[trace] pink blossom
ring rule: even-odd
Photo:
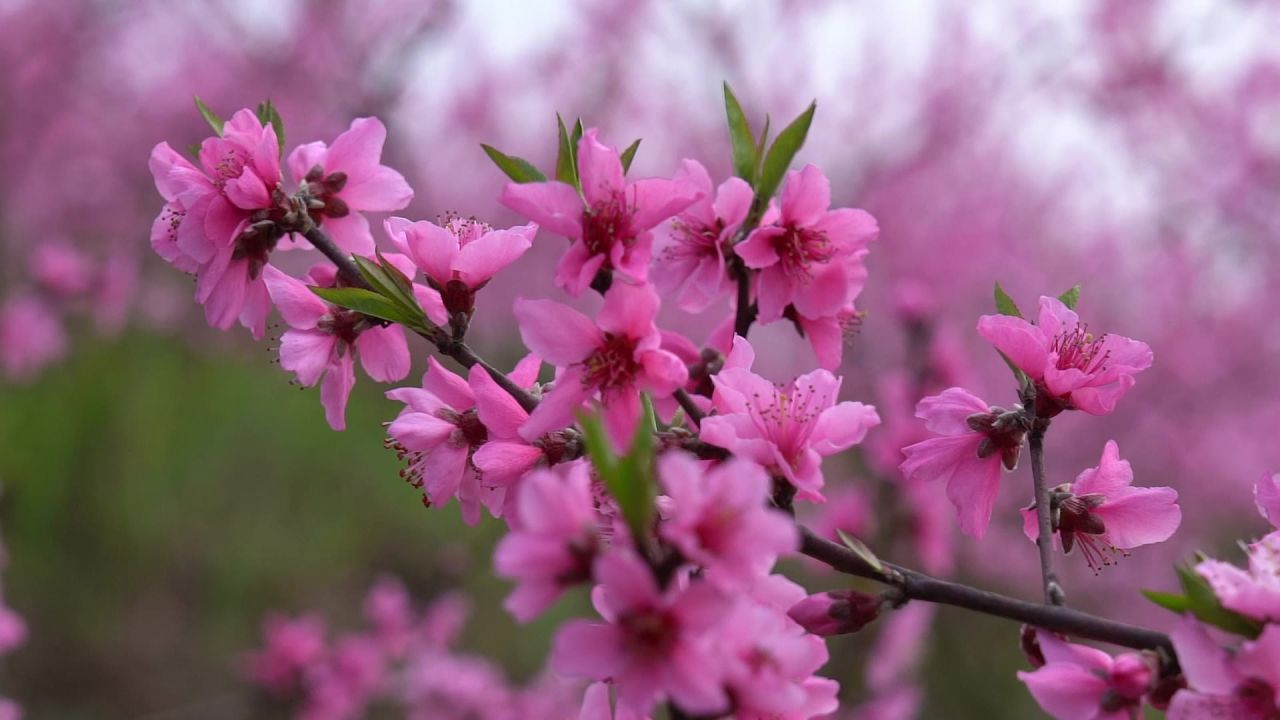
[[[597,391],[606,426],[616,444],[628,445],[641,413],[640,391],[660,398],[668,396],[687,382],[688,370],[676,355],[660,348],[661,337],[654,323],[660,302],[651,286],[618,283],[608,294],[595,322],[573,309],[553,301],[517,299],[514,310],[525,344],[534,352],[563,370],[554,386],[531,415],[520,435],[530,440],[572,423],[576,411]]]
[[[1079,547],[1089,566],[1095,570],[1112,562],[1106,555],[1143,545],[1164,542],[1175,532],[1181,521],[1181,511],[1177,503],[1178,492],[1170,487],[1132,488],[1133,474],[1129,461],[1120,459],[1117,443],[1108,440],[1098,466],[1084,471],[1073,482],[1056,487],[1051,492],[1055,509],[1053,525],[1065,553],[1070,553],[1074,547]],[[1025,535],[1033,541],[1039,536],[1035,505],[1022,511]]]
[[[196,300],[204,305],[208,323],[224,330],[238,319],[257,339],[263,335],[270,302],[260,274],[282,234],[276,222],[287,204],[280,187],[279,144],[271,124],[263,125],[250,110],[240,110],[225,124],[222,136],[204,139],[199,152],[200,168],[194,165],[162,142],[151,151],[150,167],[158,190],[167,202],[152,228],[152,246],[163,258],[181,270],[197,274]]]
[[[725,682],[734,701],[734,717],[746,720],[804,720],[835,710],[838,685],[833,681],[813,675],[829,660],[826,645],[821,638],[810,634],[777,609],[750,602],[737,603],[721,628],[719,646],[726,659]]]
[[[755,353],[744,338],[734,338],[734,353],[738,353],[742,365],[729,366],[713,377],[715,388],[713,403],[717,413],[703,420],[701,439],[761,465],[772,475],[783,477],[796,488],[801,499],[821,502],[823,481],[821,458],[844,450],[862,441],[868,430],[880,424],[875,408],[859,402],[837,402],[841,380],[827,371],[819,369],[801,376],[784,385],[775,385],[749,370]]]
[[[320,141],[297,146],[288,156],[287,165],[306,197],[314,203],[307,207],[312,221],[323,229],[338,246],[351,253],[372,256],[375,246],[364,212],[382,212],[404,209],[413,198],[413,191],[400,173],[380,163],[387,130],[378,118],[366,117],[353,120],[348,130],[339,135],[330,147]]]
[[[552,232],[570,239],[573,243],[558,265],[555,283],[575,298],[590,286],[601,271],[616,271],[634,282],[643,282],[647,277],[653,239],[652,228],[687,208],[699,198],[700,190],[687,179],[648,178],[629,183],[625,182],[619,151],[599,143],[596,129],[587,129],[578,144],[577,160],[582,192],[570,184],[554,181],[535,183],[507,183],[500,197],[500,202]]]
[[[470,315],[474,308],[474,295],[501,270],[519,258],[527,251],[538,228],[536,224],[513,227],[505,230],[496,230],[474,219],[448,218],[442,227],[426,221],[411,222],[394,216],[385,222],[385,229],[393,244],[412,259],[415,265],[423,271],[430,287],[441,294],[446,311],[451,315],[459,313]]]
[[[790,304],[799,315],[809,318],[835,317],[840,311],[850,305],[861,289],[865,274],[862,264],[868,245],[879,234],[875,218],[862,210],[850,209],[829,210],[831,199],[830,185],[824,174],[815,165],[806,165],[802,170],[789,172],[780,195],[780,210],[776,222],[757,228],[735,250],[748,267],[761,269],[756,287],[761,322],[769,323],[780,318]]]
[[[721,683],[724,659],[713,645],[714,629],[730,607],[729,600],[705,582],[690,582],[685,588],[676,583],[662,592],[650,570],[632,550],[619,547],[597,559],[593,573],[600,585],[596,604],[606,623],[573,620],[561,627],[555,638],[551,662],[554,669],[569,676],[612,681],[617,689],[619,705],[644,716],[666,695],[682,710],[694,714],[715,714],[725,711],[728,701]]]
[[[1151,661],[1136,653],[1125,653],[1114,658],[1095,648],[1067,643],[1051,633],[1039,632],[1037,636],[1046,662],[1044,666],[1032,672],[1018,672],[1018,678],[1025,683],[1040,706],[1057,720],[1130,720],[1141,707],[1143,697],[1151,687],[1154,676]]]
[[[27,625],[21,616],[8,606],[0,604],[0,655],[9,654],[26,642],[28,635]]]
[[[410,597],[402,581],[393,576],[383,576],[371,587],[365,598],[363,609],[364,616],[372,626],[374,636],[389,655],[396,656],[402,655],[408,648],[411,638],[414,620]]]
[[[1056,298],[1041,297],[1038,323],[1034,325],[1019,317],[1003,315],[984,315],[979,321],[977,330],[1038,386],[1037,412],[1044,416],[1051,416],[1065,409],[1078,409],[1093,415],[1110,415],[1120,397],[1135,383],[1134,375],[1152,365],[1152,352],[1146,344],[1123,336],[1106,334],[1096,337],[1079,320],[1078,315]]]
[[[809,632],[822,637],[854,633],[860,630],[879,616],[883,603],[880,598],[851,590],[838,590],[818,593],[809,596],[790,608],[787,613],[789,617]]]
[[[1274,526],[1280,529],[1280,474],[1264,474],[1255,485],[1254,494],[1256,506],[1260,514]]]
[[[468,382],[475,396],[478,415],[488,432],[488,439],[474,454],[472,460],[487,486],[508,488],[508,503],[515,497],[510,491],[520,478],[537,466],[552,466],[575,457],[580,451],[580,442],[574,430],[553,431],[527,442],[519,432],[529,419],[529,413],[481,367],[475,366],[470,371]],[[536,355],[528,355],[509,376],[525,388],[535,384],[541,361]]]
[[[1280,625],[1267,625],[1256,641],[1244,641],[1239,648],[1232,652],[1218,646],[1201,625],[1186,617],[1170,635],[1188,686],[1175,694],[1168,710],[1168,720],[1208,720],[1212,718],[1230,718],[1234,720],[1272,720],[1280,711]]]
[[[469,381],[446,369],[431,356],[420,388],[399,388],[388,392],[387,397],[407,404],[388,429],[389,445],[409,462],[405,477],[415,486],[423,488],[426,503],[441,506],[457,496],[465,520],[470,524],[477,522],[482,503],[496,517],[501,517],[506,499],[506,485],[484,482],[474,462],[474,452],[490,440],[490,429],[482,418],[487,416],[504,435],[511,432],[512,421],[496,422],[511,415],[519,405],[491,380],[481,366],[472,367]],[[508,377],[526,388],[535,381],[539,363],[535,356],[521,362]]]
[[[797,312],[795,319],[796,325],[811,345],[820,367],[832,371],[841,364],[843,357],[843,350],[848,339],[860,331],[865,313],[857,310],[852,301],[832,314],[824,316],[810,317]],[[860,289],[866,273],[865,267],[860,263],[849,271],[851,277],[855,278]]]
[[[398,325],[385,326],[374,318],[325,302],[309,289],[308,285],[331,287],[335,282],[335,271],[331,265],[319,265],[312,269],[304,283],[270,266],[264,268],[263,277],[273,302],[290,328],[281,338],[280,361],[283,368],[295,373],[297,381],[306,388],[321,382],[321,398],[329,425],[336,430],[345,429],[345,409],[354,381],[354,363],[357,356],[368,377],[379,382],[393,382],[403,379],[409,372],[411,360],[403,328]]]
[[[1197,564],[1196,570],[1210,585],[1224,607],[1260,621],[1280,622],[1280,531],[1276,531],[1249,545],[1248,552],[1249,565],[1247,570],[1222,561],[1210,559]]]
[[[672,501],[672,508],[660,527],[660,535],[680,550],[685,558],[706,570],[708,579],[723,586],[726,590],[748,585],[771,570],[778,556],[793,552],[799,547],[795,524],[781,512],[768,508],[770,480],[759,466],[735,458],[707,469],[693,456],[681,451],[670,451],[658,459],[658,472],[662,487]]]
[[[262,650],[252,653],[245,659],[245,671],[248,678],[268,691],[279,696],[286,696],[295,691],[306,669],[321,659],[326,652],[325,627],[323,622],[318,616],[310,615],[294,619],[278,615],[267,616],[263,626],[264,646]]]
[[[590,580],[592,564],[599,546],[597,518],[591,486],[590,469],[584,464],[575,464],[569,472],[562,475],[546,470],[535,471],[520,484],[514,516],[509,518],[514,529],[499,542],[493,558],[497,575],[515,580],[518,586],[503,604],[518,621],[527,622],[543,612],[569,586]]]
[[[988,527],[999,486],[1001,464],[1010,469],[1016,466],[1025,432],[1013,413],[989,405],[963,388],[951,388],[939,394],[922,399],[917,406],[916,416],[924,420],[927,429],[939,436],[902,448],[906,458],[899,467],[909,481],[941,481],[946,483],[946,494],[957,510],[961,531],[980,539]]]
[[[51,292],[67,297],[81,295],[90,289],[93,278],[91,261],[84,252],[62,241],[52,241],[38,244],[34,249],[29,261],[31,275],[34,279]]]
[[[675,177],[677,181],[685,179],[698,189],[701,198],[677,216],[659,226],[656,234],[653,282],[661,293],[673,296],[680,309],[693,313],[701,312],[733,287],[726,265],[726,253],[749,211],[754,195],[750,185],[739,177],[731,177],[713,191],[711,177],[698,161],[685,159]]]
[[[67,338],[60,319],[48,304],[35,295],[20,292],[9,297],[0,307],[0,365],[8,379],[27,380],[32,378],[47,365],[61,358],[66,352]]]

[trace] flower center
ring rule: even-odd
[[[620,624],[625,632],[628,649],[633,653],[645,657],[661,657],[667,655],[674,644],[676,639],[677,621],[668,613],[652,607],[636,611],[620,618]]]
[[[598,387],[603,390],[631,385],[641,366],[634,360],[635,348],[635,341],[631,338],[619,335],[605,334],[605,343],[583,362],[585,372],[583,378],[584,385]]]
[[[789,225],[783,234],[777,236],[773,239],[772,246],[779,258],[782,269],[787,276],[797,280],[808,281],[812,276],[812,266],[816,264],[825,264],[832,260],[836,254],[837,249],[825,233],[808,228],[799,228]]]
[[[369,326],[366,316],[357,312],[333,306],[329,315],[321,319],[317,325],[318,328],[337,337],[348,346],[352,346],[360,333]]]
[[[615,195],[606,200],[597,203],[583,213],[583,242],[591,255],[603,254],[609,256],[613,245],[618,242],[629,244],[633,238],[627,236],[630,214],[620,196]],[[606,260],[604,267],[611,268],[610,261]]]
[[[1078,326],[1069,332],[1062,332],[1055,336],[1050,346],[1050,350],[1058,355],[1057,367],[1061,370],[1077,369],[1087,374],[1093,374],[1103,370],[1109,357],[1109,353],[1104,346],[1106,338],[1105,334],[1096,338],[1087,330],[1087,326]]]
[[[437,411],[437,416],[442,419],[455,425],[458,429],[454,434],[456,440],[472,448],[480,446],[488,441],[488,433],[487,429],[478,417],[478,412],[476,408],[471,408],[461,412],[445,408]]]
[[[1124,556],[1125,552],[1112,545],[1106,533],[1105,521],[1093,511],[1105,502],[1105,497],[1099,493],[1079,496],[1070,495],[1066,486],[1055,489],[1055,493],[1061,493],[1067,496],[1056,501],[1057,511],[1055,521],[1065,555],[1078,546],[1089,567],[1097,574],[1103,567],[1115,564],[1117,555]]]
[[[675,243],[666,247],[663,252],[664,257],[670,260],[698,260],[706,258],[714,259],[720,254],[719,239],[725,225],[719,218],[711,225],[687,222],[683,219],[677,219],[672,226]]]
[[[800,385],[793,381],[789,386],[775,385],[772,397],[767,400],[758,395],[754,396],[750,407],[757,426],[779,449],[789,461],[795,461],[811,433],[813,423],[821,412],[831,405],[831,398],[818,392],[811,384]]]
[[[1280,717],[1275,701],[1275,694],[1272,687],[1267,681],[1260,678],[1253,677],[1247,679],[1236,688],[1235,695],[1242,705],[1249,709],[1252,716],[1263,718],[1275,718]]]

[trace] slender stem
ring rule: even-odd
[[[1033,421],[1028,437],[1036,507],[1038,531],[1037,544],[1044,590],[1045,602],[1054,605],[1060,606],[1065,604],[1065,594],[1053,568],[1053,545],[1051,515],[1052,510],[1049,490],[1046,483],[1043,462],[1043,442],[1047,424],[1046,420],[1038,418]]]
[[[700,424],[706,415],[695,403],[692,397],[682,388],[675,391],[674,398],[690,419],[696,424]]]
[[[736,335],[746,338],[758,312],[757,307],[750,301],[750,284],[751,272],[739,259],[734,263],[735,273],[735,279],[737,284],[736,307],[734,330]]]
[[[455,338],[440,328],[432,328],[427,331],[415,331],[421,336],[435,344],[440,353],[453,359],[466,369],[478,365],[485,369],[499,386],[509,394],[527,411],[531,412],[539,404],[537,399],[502,372],[481,358],[464,342]],[[346,281],[362,288],[370,288],[349,255],[343,251],[317,226],[310,224],[303,234],[312,245],[334,263]]]
[[[1166,634],[1103,618],[1069,608],[1024,601],[984,590],[936,578],[913,570],[884,562],[879,570],[866,559],[843,546],[820,537],[804,527],[800,527],[802,540],[801,552],[828,565],[841,572],[878,581],[898,588],[906,598],[948,605],[1018,621],[1051,631],[1136,649],[1163,649],[1173,658],[1172,643]]]

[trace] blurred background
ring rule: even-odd
[[[161,204],[145,162],[159,140],[182,149],[208,134],[190,99],[195,94],[224,116],[270,97],[284,114],[290,144],[332,138],[355,117],[377,114],[390,128],[385,162],[403,172],[417,192],[407,217],[432,219],[450,210],[501,225],[516,220],[494,202],[504,179],[478,149],[483,141],[547,167],[555,153],[555,113],[581,118],[616,146],[643,138],[633,175],[671,174],[685,156],[703,161],[718,181],[731,171],[720,84],[729,80],[757,128],[769,113],[777,128],[816,97],[819,109],[800,161],[818,163],[831,177],[836,204],[870,209],[883,229],[870,254],[863,323],[845,351],[845,396],[876,404],[885,421],[861,451],[826,465],[834,501],[812,521],[858,534],[889,558],[1028,598],[1037,595],[1036,559],[1013,510],[1029,500],[1025,472],[1008,475],[998,524],[983,541],[957,540],[941,488],[907,486],[896,473],[900,447],[921,437],[912,407],[921,396],[961,382],[994,403],[1016,401],[1007,371],[973,330],[997,280],[1026,308],[1081,282],[1081,313],[1096,327],[1147,341],[1156,361],[1111,417],[1062,416],[1049,439],[1047,468],[1054,485],[1097,463],[1105,439],[1115,438],[1142,485],[1171,485],[1181,492],[1185,523],[1172,542],[1141,549],[1095,576],[1078,556],[1064,560],[1072,604],[1158,627],[1172,619],[1141,599],[1137,588],[1172,589],[1171,565],[1201,548],[1234,559],[1234,541],[1263,531],[1249,492],[1258,475],[1280,468],[1280,210],[1280,7],[1260,1],[1142,0],[1079,3],[591,0],[349,1],[0,0],[0,523],[8,550],[3,599],[27,620],[31,639],[0,667],[0,694],[20,700],[31,718],[234,717],[260,713],[236,660],[259,643],[264,613],[320,610],[335,628],[356,626],[365,589],[382,573],[399,574],[419,602],[462,589],[475,613],[458,646],[492,659],[517,683],[539,671],[557,621],[586,607],[577,596],[528,628],[518,628],[499,607],[507,588],[489,572],[496,522],[465,528],[454,507],[426,511],[381,440],[397,408],[367,379],[357,385],[343,434],[327,429],[315,390],[298,391],[274,363],[274,343],[208,329],[191,297],[193,283],[152,255],[146,237]],[[850,718],[1026,718],[1037,712],[1013,672],[1023,667],[1013,625],[949,610],[912,609],[864,635],[834,641],[827,673],[841,681]],[[509,306],[515,296],[557,297],[549,272],[565,243],[544,233],[527,256],[482,294],[471,341],[503,367],[516,357]],[[814,363],[806,346],[782,323],[754,331],[766,372],[779,380]],[[672,310],[668,324],[700,342],[725,307],[691,318]],[[875,642],[904,654],[891,677],[863,664]],[[813,589],[846,582],[796,564]],[[415,345],[416,379],[428,351]]]

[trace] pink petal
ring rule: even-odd
[[[280,362],[283,369],[296,373],[297,382],[305,387],[313,386],[328,366],[338,341],[332,334],[310,330],[290,330],[285,332],[281,339],[280,350]]]
[[[765,226],[752,231],[745,240],[734,248],[734,252],[739,256],[748,267],[758,269],[769,267],[779,262],[780,258],[774,247],[774,240],[784,234],[787,230],[776,226]]]
[[[402,209],[408,206],[412,200],[414,192],[401,173],[387,166],[379,165],[352,178],[338,195],[355,212],[388,212]]]
[[[579,174],[583,195],[589,204],[612,201],[624,191],[623,171],[618,151],[599,142],[597,128],[589,128],[578,142],[577,157]]]
[[[353,212],[343,217],[335,218],[325,218],[322,228],[330,237],[339,248],[349,253],[367,257],[373,255],[376,247],[367,218],[357,212]]]
[[[375,327],[369,328],[360,333],[355,342],[362,366],[370,378],[379,382],[394,382],[402,379],[408,374],[411,364],[410,353],[402,327],[394,325],[386,327]]]
[[[1028,689],[1041,707],[1057,720],[1095,720],[1098,716],[1107,687],[1106,681],[1077,666],[1065,664],[1045,665],[1034,672],[1017,672],[1018,678],[1027,685]]]
[[[1108,440],[1105,445],[1099,466],[1083,471],[1072,485],[1072,492],[1078,495],[1095,494],[1110,495],[1130,486],[1133,480],[1132,468],[1128,461],[1120,459],[1118,447],[1114,440]]]
[[[614,626],[577,620],[573,620],[564,624],[556,634],[550,662],[555,672],[574,677],[580,677],[603,680],[613,677],[621,670],[626,661],[624,639],[620,630]]]
[[[432,503],[441,507],[458,495],[467,469],[468,447],[458,445],[451,441],[446,441],[435,447],[422,461],[422,478],[424,482],[424,490]],[[464,508],[464,521],[467,514]]]
[[[634,387],[619,387],[603,392],[601,398],[604,425],[615,445],[619,449],[630,447],[640,420],[642,406],[638,390]]]
[[[482,366],[476,365],[469,370],[468,383],[476,399],[476,406],[480,420],[488,430],[491,438],[513,439],[518,437],[518,430],[528,418],[528,414],[511,395],[500,387]]]
[[[507,230],[495,230],[464,246],[454,266],[460,274],[462,280],[474,288],[487,281],[498,272],[522,256],[531,246],[533,238],[537,231],[536,223]]]
[[[1280,528],[1280,474],[1270,475],[1264,474],[1255,485],[1255,503],[1260,514],[1275,526]]]
[[[646,178],[635,182],[627,187],[628,206],[633,210],[632,227],[635,231],[649,230],[663,221],[676,215],[690,206],[705,194],[694,182],[683,179]]]
[[[526,443],[491,440],[480,447],[473,456],[473,462],[480,471],[485,482],[492,485],[509,485],[517,480],[534,467],[543,457],[543,451],[536,447]]]
[[[434,415],[421,412],[404,412],[388,426],[388,435],[402,444],[408,449],[420,452],[434,449],[450,437],[456,429],[456,425]]]
[[[581,313],[560,303],[547,300],[529,300],[521,298],[515,301],[514,311],[524,343],[534,353],[553,364],[564,367],[584,360],[603,344],[603,337],[592,321]],[[611,291],[610,296],[618,290]]]
[[[811,317],[817,317],[836,314],[849,302],[853,299],[850,295],[851,284],[846,266],[842,263],[832,262],[823,267],[816,268],[808,281],[800,284],[796,289],[792,302],[799,314]]]
[[[1034,379],[1041,379],[1048,363],[1048,340],[1045,332],[1020,318],[1003,315],[985,315],[980,317],[977,328],[980,335],[990,342],[1007,357],[1016,366]]]
[[[830,206],[830,187],[829,182],[821,170],[814,165],[808,164],[799,171],[788,171],[780,197],[780,204],[784,224],[794,225],[803,227],[813,225]]]
[[[823,455],[831,455],[861,442],[865,437],[868,430],[879,425],[881,421],[875,407],[858,402],[844,401],[823,411],[819,417],[810,439],[813,449]]]
[[[520,431],[520,436],[528,441],[533,442],[546,433],[563,428],[573,423],[575,413],[579,411],[587,398],[594,392],[594,388],[583,388],[580,372],[575,368],[571,368],[558,378],[554,388],[544,397]]]
[[[302,282],[284,273],[273,266],[267,265],[263,270],[262,276],[272,300],[284,319],[292,328],[305,330],[314,328],[319,320],[329,313],[329,306],[317,296]]]
[[[317,166],[323,167],[327,152],[327,145],[323,142],[312,142],[297,146],[287,157],[286,165],[295,181],[301,184],[305,177],[311,169]]]
[[[474,407],[475,399],[466,380],[445,368],[433,356],[428,358],[429,369],[424,375],[422,385],[424,389],[438,397],[455,410],[460,411]]]
[[[342,171],[348,175],[348,182],[359,179],[359,176],[379,165],[386,137],[386,128],[378,118],[367,117],[354,119],[349,128],[337,137],[328,151],[324,170],[328,174]]]
[[[613,720],[613,713],[610,705],[608,685],[603,683],[594,683],[587,688],[577,720]]]
[[[236,206],[243,209],[254,209],[270,207],[272,203],[270,193],[265,183],[253,170],[247,168],[240,176],[227,182],[225,188],[227,198]]]
[[[320,394],[327,421],[332,429],[340,431],[345,429],[345,410],[349,396],[354,384],[354,366],[351,354],[347,353],[336,360],[329,368],[322,381]]]
[[[749,184],[743,179],[736,177],[731,177],[725,181],[718,187],[714,203],[715,215],[724,222],[726,226],[732,226],[739,225],[745,219],[754,198],[754,194]]]
[[[398,229],[397,235],[403,233],[405,249],[416,265],[428,276],[442,285],[452,279],[453,266],[460,253],[458,237],[447,230],[427,221],[420,221],[405,225],[389,220],[385,223],[389,234]]]
[[[631,550],[618,547],[597,558],[594,567],[594,575],[603,590],[604,605],[615,615],[625,615],[634,610],[656,604],[660,596],[659,589],[648,566]]]
[[[1079,319],[1077,314],[1056,298],[1043,296],[1039,300],[1039,308],[1038,325],[1044,336],[1051,338],[1065,331],[1071,331],[1079,326]]]
[[[1199,623],[1189,617],[1185,618],[1169,633],[1180,664],[1189,684],[1201,692],[1218,695],[1232,694],[1242,678],[1231,666],[1229,653],[1213,640]]]
[[[876,219],[864,210],[843,208],[824,213],[814,225],[814,229],[827,234],[831,241],[845,253],[854,252],[863,248],[878,236],[879,228]]]
[[[800,315],[799,324],[813,349],[820,368],[828,370],[836,370],[842,362],[844,343],[843,329],[836,317],[830,316],[812,319]]]
[[[246,285],[244,298],[238,318],[240,325],[248,329],[254,340],[261,340],[265,332],[267,317],[270,313],[272,305],[265,283],[260,278],[252,280]]]
[[[644,374],[637,380],[638,387],[643,391],[652,393],[656,397],[666,397],[686,384],[688,377],[688,368],[676,355],[664,350],[652,350],[641,355],[640,360]]]
[[[537,380],[541,370],[542,362],[541,358],[532,352],[522,358],[508,375],[511,380],[521,387],[532,387]]]
[[[974,432],[967,426],[966,419],[971,415],[989,412],[989,407],[986,402],[963,388],[952,387],[937,395],[926,397],[917,404],[916,417],[923,419],[928,430],[935,433],[946,435],[960,435]]]
[[[1166,487],[1128,488],[1112,497],[1095,511],[1104,521],[1108,538],[1115,547],[1125,549],[1164,541],[1171,537],[1181,522],[1181,511],[1177,503],[1178,494],[1176,490]]]
[[[555,234],[572,239],[581,238],[582,230],[583,201],[574,187],[565,183],[552,181],[537,183],[509,183],[505,185],[499,198],[500,203],[536,223],[541,227]]]

